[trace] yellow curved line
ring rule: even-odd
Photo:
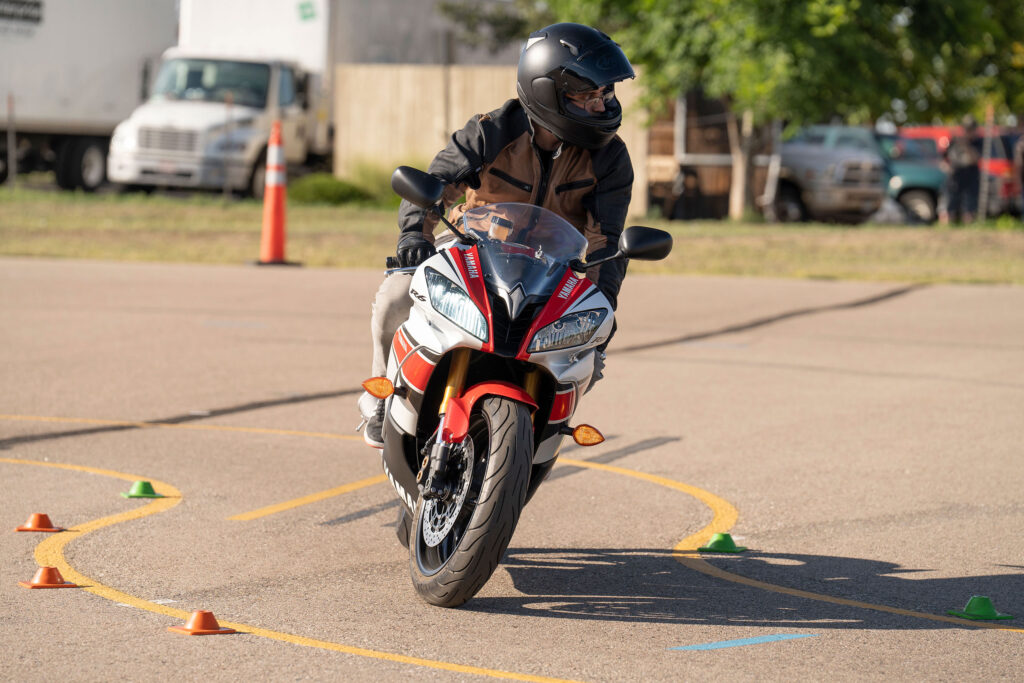
[[[735,524],[739,516],[736,508],[727,501],[705,490],[659,476],[604,464],[566,458],[562,457],[561,462],[568,465],[610,472],[643,480],[680,491],[698,499],[711,509],[713,517],[710,523],[700,530],[679,542],[673,549],[673,555],[677,561],[689,568],[712,577],[772,592],[834,604],[854,607],[956,625],[1024,633],[1024,629],[1015,628],[986,622],[961,619],[954,617],[919,612],[831,596],[787,587],[756,580],[726,571],[708,563],[696,554],[696,548],[706,544],[714,534],[728,532]],[[138,423],[92,420],[77,418],[58,418],[0,415],[0,419],[21,419],[47,421],[63,421],[134,425],[146,427],[154,426],[203,428],[213,430],[249,431],[309,436],[322,436],[315,433],[194,425],[179,425],[155,423]],[[179,611],[150,603],[144,603],[153,607],[152,611],[166,613],[183,614]],[[229,625],[239,631],[255,632],[252,628],[242,625]],[[19,461],[0,458],[4,462],[21,462],[30,464],[51,465],[48,463],[37,463],[33,461]],[[118,594],[131,599],[117,599],[130,605],[136,599],[124,594]],[[95,470],[76,466],[50,465],[70,469]],[[333,434],[323,434],[330,438],[359,438]],[[281,639],[295,638],[305,640],[300,637],[287,634],[279,634]],[[371,480],[364,480],[354,484],[372,485]],[[131,475],[112,474],[112,475],[132,480]],[[349,646],[338,645],[327,649],[345,648]],[[64,563],[74,576],[74,570]],[[527,680],[556,680],[554,679],[523,679]],[[322,492],[311,496],[317,496],[330,492]],[[409,663],[415,662],[403,660],[393,660]],[[253,512],[259,512],[270,508],[265,508]],[[81,583],[73,579],[67,578],[76,583]],[[167,499],[157,499],[156,503]],[[127,521],[127,519],[117,519],[117,521]],[[49,541],[59,541],[58,537]],[[326,647],[330,643],[316,647]],[[111,471],[96,471],[106,473]],[[311,641],[319,643],[324,641]]]
[[[604,471],[639,479],[680,491],[697,499],[711,509],[713,517],[710,523],[699,531],[683,540],[679,545],[690,544],[695,548],[705,544],[716,533],[725,533],[734,526],[738,518],[738,513],[735,507],[725,500],[705,490],[666,478],[620,467],[587,461],[571,459],[561,457],[558,462],[574,466]]]
[[[248,521],[266,516],[347,493],[387,481],[386,475],[381,474],[334,488],[258,509],[248,512],[235,515],[228,518],[230,520]]]
[[[64,547],[77,538],[107,526],[136,519],[170,509],[181,501],[181,493],[170,484],[150,479],[156,492],[167,496],[128,511],[75,526],[65,532],[51,535],[36,546],[35,557],[40,566],[55,566],[66,580],[79,585],[82,589],[107,599],[149,611],[185,620],[191,616],[188,612],[144,600],[99,583],[75,570],[64,557]],[[245,633],[289,643],[375,659],[467,674],[486,676],[494,678],[542,683],[576,683],[574,681],[457,664],[344,645],[270,630],[239,623],[219,621],[220,625]],[[87,472],[133,481],[144,478],[111,470],[75,465],[6,458],[0,458],[3,463],[40,466]]]
[[[299,436],[343,440],[364,440],[359,436],[342,434],[246,427],[238,427],[218,425],[185,424],[139,421],[106,420],[102,419],[47,416],[10,415],[0,413],[0,419],[17,421],[58,422],[143,428],[153,428],[207,431],[226,431],[293,436]]]
[[[685,551],[680,552],[678,545],[674,556],[676,560],[689,568],[713,577],[771,592],[835,604],[854,607],[892,614],[953,624],[960,626],[968,626],[1024,633],[1024,629],[1014,628],[991,623],[961,619],[956,617],[919,612],[831,596],[768,583],[732,573],[714,566],[704,560]]]
[[[704,528],[679,542],[673,549],[674,558],[688,568],[716,578],[772,592],[835,604],[855,607],[899,615],[965,626],[1019,632],[1024,630],[991,623],[971,621],[950,616],[930,614],[830,596],[768,583],[729,572],[707,562],[696,554],[696,549],[707,544],[713,534],[727,532],[734,526],[738,518],[738,511],[729,502],[707,491],[662,477],[608,465],[564,458],[559,461],[565,464],[610,472],[644,480],[681,491],[698,499],[710,508],[713,514],[713,520]]]

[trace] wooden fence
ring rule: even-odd
[[[445,146],[452,132],[461,128],[472,115],[493,110],[515,96],[516,68],[509,66],[460,66],[368,64],[342,64],[336,68],[334,86],[334,173],[344,178],[361,164],[390,167],[402,164],[426,166],[436,153]],[[646,215],[648,194],[647,182],[648,132],[646,126],[646,113],[636,105],[639,92],[636,81],[618,84],[616,90],[626,112],[620,135],[626,143],[633,162],[636,177],[630,211],[631,216]]]

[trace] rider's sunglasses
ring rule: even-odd
[[[566,98],[575,105],[586,110],[601,101],[605,105],[609,104],[615,99],[614,86],[604,86],[598,89],[574,93],[567,93]]]

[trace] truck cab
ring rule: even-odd
[[[284,60],[247,58],[243,56],[173,48],[166,51],[154,82],[150,98],[114,129],[108,156],[108,177],[114,183],[143,187],[159,186],[237,190],[256,197],[262,197],[265,172],[267,143],[273,121],[280,120],[286,162],[298,165],[306,161],[315,127],[306,73],[295,63]]]

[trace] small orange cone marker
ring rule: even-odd
[[[60,527],[55,527],[52,523],[47,514],[43,513],[33,513],[25,524],[16,528],[17,532],[58,532],[66,530]]]
[[[214,615],[211,611],[203,610],[196,610],[192,614],[184,626],[173,626],[168,628],[169,631],[181,633],[188,635],[210,635],[236,633],[234,629],[220,627],[218,622]]]
[[[285,260],[286,208],[286,165],[282,141],[280,121],[274,121],[268,143],[260,256],[257,265],[298,265]]]
[[[77,587],[77,584],[65,581],[59,571],[56,567],[40,567],[37,571],[31,582],[21,581],[18,583],[23,587],[32,589],[53,588],[64,588]]]

